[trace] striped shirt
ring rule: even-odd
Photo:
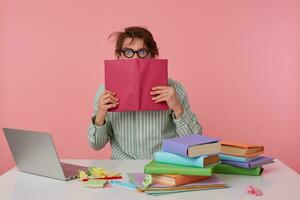
[[[102,126],[98,126],[93,123],[98,107],[98,101],[100,96],[105,89],[104,85],[100,85],[94,100],[94,109],[92,121],[88,129],[88,141],[92,148],[96,150],[100,150],[110,141],[112,152],[112,159],[153,159],[153,154],[161,149],[161,144],[163,139],[177,137],[192,134],[201,134],[202,129],[200,124],[198,122],[195,114],[191,111],[186,92],[181,84],[169,78],[168,84],[174,88],[184,110],[183,114],[180,117],[176,118],[172,110],[144,111],[112,112],[108,112],[105,122]]]

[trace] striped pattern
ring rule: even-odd
[[[162,140],[166,138],[178,137],[190,134],[201,134],[202,129],[195,115],[191,110],[188,101],[186,93],[182,85],[171,79],[169,79],[169,86],[172,86],[176,91],[178,97],[184,107],[184,111],[183,115],[176,119],[173,112],[170,110],[156,111],[140,111],[118,112],[109,112],[106,119],[106,123],[102,126],[98,126],[91,123],[88,129],[88,139],[91,146],[96,150],[100,150],[110,141],[112,149],[112,159],[153,159],[154,153],[160,150]],[[105,88],[102,84],[97,92],[94,102],[94,108],[93,117],[96,114],[99,97]]]

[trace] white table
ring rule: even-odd
[[[0,200],[15,199],[42,200],[51,199],[55,200],[64,199],[70,199],[74,200],[79,199],[85,200],[92,199],[102,200],[106,199],[119,200],[152,199],[156,199],[177,200],[182,199],[186,200],[201,199],[226,199],[230,200],[261,199],[276,200],[274,199],[300,200],[300,175],[294,171],[279,160],[275,160],[275,164],[266,165],[262,176],[258,177],[250,176],[246,176],[217,174],[217,176],[226,182],[231,188],[180,193],[156,197],[144,194],[133,189],[124,188],[119,186],[114,186],[110,188],[98,189],[93,189],[85,188],[82,183],[76,180],[66,182],[25,173],[19,172],[15,167],[0,177]],[[65,162],[87,166],[93,166],[104,167],[109,170],[123,173],[124,180],[127,180],[126,172],[142,172],[144,165],[147,161],[139,160],[86,160],[62,160]],[[258,187],[264,192],[263,196],[253,196],[245,192],[248,185],[253,185]]]

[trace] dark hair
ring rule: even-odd
[[[121,55],[122,51],[122,46],[124,42],[125,39],[129,37],[130,38],[131,38],[130,44],[131,43],[134,41],[134,38],[138,38],[143,39],[144,43],[148,49],[151,56],[152,57],[158,56],[159,54],[158,48],[156,43],[151,32],[145,28],[136,26],[132,26],[134,27],[128,27],[124,29],[124,32],[115,32],[111,34],[108,38],[115,36],[116,38],[115,50],[115,54],[118,58]]]

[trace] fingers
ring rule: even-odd
[[[156,101],[155,99],[155,103],[157,103],[167,101],[168,97],[169,96],[165,96],[160,98],[159,97]]]
[[[118,101],[118,99],[114,96],[110,94],[106,94],[100,98],[100,100],[104,100],[109,98],[115,101]]]
[[[101,94],[100,98],[107,97],[108,96],[112,96],[110,97],[117,98],[115,97],[116,95],[116,94],[108,90],[106,90]],[[115,99],[115,100],[116,100],[117,99]]]
[[[115,93],[114,93],[110,91],[106,90],[106,92],[105,90],[101,96],[100,95],[99,101],[106,100],[104,99],[110,98],[114,100],[114,101],[118,101],[119,100],[115,97]]]
[[[155,100],[155,101],[164,97],[168,97],[170,95],[167,93],[163,93],[159,95],[151,98],[153,99],[151,100]]]
[[[162,90],[151,91],[150,94],[153,95],[158,95],[163,93],[167,93],[170,91],[166,89],[160,89]]]
[[[108,94],[115,95],[115,93],[108,90],[103,90],[105,91],[101,94],[103,95]]]
[[[103,107],[107,110],[111,108],[113,108],[117,106],[117,104],[106,104],[108,105],[103,105]]]
[[[119,102],[114,100],[115,99],[113,99],[109,97],[108,98],[101,100],[100,103],[101,105],[110,104],[108,103],[115,104],[119,104]]]
[[[103,96],[107,95],[116,96],[116,94],[115,93],[108,90],[106,90],[100,95]]]
[[[152,95],[157,95],[153,97],[152,96],[152,100],[156,102],[155,103],[166,101],[169,96],[170,92],[170,87],[164,86],[156,86],[158,87],[153,87],[151,92],[149,93]]]
[[[103,107],[106,111],[107,110],[110,108],[116,107],[119,103],[119,100],[115,97],[115,93],[112,92],[108,90],[105,90],[101,95],[99,99],[99,106]]]
[[[164,90],[169,88],[169,86],[156,86],[151,89],[153,90]]]

